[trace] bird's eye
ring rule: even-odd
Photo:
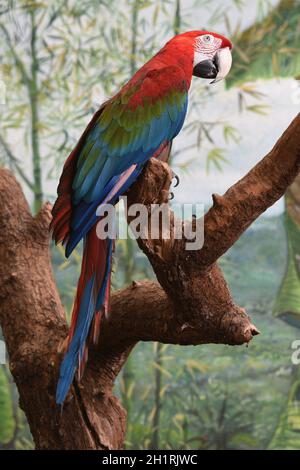
[[[213,42],[214,38],[212,35],[204,35],[202,38],[203,42],[206,42],[204,43],[209,44]]]

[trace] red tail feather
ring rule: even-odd
[[[61,242],[66,242],[68,239],[70,231],[70,225],[72,213],[72,183],[76,172],[77,160],[83,145],[86,137],[103,111],[107,103],[104,103],[98,111],[94,115],[81,137],[78,143],[65,162],[63,170],[58,187],[57,194],[58,192],[58,197],[53,207],[52,212],[53,219],[50,225],[50,229],[53,233],[53,238],[57,244]]]
[[[97,237],[96,230],[96,226],[90,230],[90,231],[86,237],[83,254],[81,272],[77,288],[76,296],[73,308],[71,324],[68,339],[68,344],[70,344],[75,332],[81,300],[84,288],[93,275],[96,274],[95,287],[96,285],[95,296],[98,294],[98,289],[102,284],[105,274],[107,251],[107,240],[102,240]]]

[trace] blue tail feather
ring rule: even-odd
[[[66,397],[73,380],[80,361],[83,357],[85,346],[95,312],[99,310],[104,303],[107,284],[109,280],[111,268],[112,248],[112,241],[109,239],[108,246],[108,254],[106,262],[105,276],[101,285],[97,296],[95,296],[95,288],[96,276],[94,273],[85,287],[80,304],[76,328],[68,350],[61,365],[60,371],[60,375],[57,387],[56,398],[56,403],[62,405]]]

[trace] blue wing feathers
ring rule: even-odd
[[[74,204],[70,238],[67,246],[66,255],[69,256],[72,251],[90,227],[95,223],[97,219],[94,213],[113,186],[118,181],[119,175],[133,164],[143,165],[155,152],[164,141],[171,141],[179,132],[183,124],[187,109],[187,97],[180,108],[175,104],[169,102],[164,112],[158,117],[153,118],[149,124],[143,126],[140,133],[126,145],[119,144],[112,150],[108,142],[104,144],[101,138],[105,124],[100,120],[90,132],[78,160],[78,166],[73,185],[73,198]],[[121,115],[111,123],[111,139],[121,122]],[[139,169],[130,179],[131,184],[139,173]],[[131,111],[126,110],[126,121],[129,128],[128,119]],[[129,188],[128,183],[123,191]],[[86,171],[90,164],[90,170]],[[94,161],[92,166],[90,160]],[[134,121],[137,126],[138,121]]]
[[[74,209],[74,217],[72,223],[72,231],[66,247],[66,257],[69,257],[74,249],[81,240],[97,222],[99,218],[96,214],[97,209],[106,196],[118,182],[120,176],[112,178],[108,185],[104,189],[100,196],[99,200],[92,203],[87,203],[83,201],[76,207]],[[113,200],[109,201],[112,205],[117,201],[120,195],[124,194],[137,178],[143,169],[143,165],[139,165],[120,189],[114,196]]]

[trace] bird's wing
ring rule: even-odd
[[[101,112],[94,117],[77,150],[72,157],[73,169],[71,195],[72,212],[63,218],[71,217],[70,230],[73,239],[76,238],[76,242],[85,235],[88,226],[87,221],[88,214],[92,214],[98,205],[102,203],[113,187],[119,180],[132,166],[136,165],[133,173],[129,171],[131,180],[138,175],[141,167],[159,148],[165,142],[170,142],[178,133],[183,125],[187,108],[187,87],[181,68],[174,66],[169,66],[161,69],[148,71],[137,80],[129,83],[113,98],[105,104]],[[68,234],[63,238],[68,239],[70,233],[62,230],[62,222],[60,222],[60,233]],[[61,188],[65,186],[63,172],[60,183]],[[56,240],[63,237],[56,236],[54,220],[54,236]],[[68,184],[68,192],[71,184]]]
[[[82,201],[89,203],[96,201],[101,202],[105,188],[111,179],[125,171],[133,164],[142,164],[153,155],[163,142],[172,140],[182,126],[186,114],[187,96],[187,88],[180,74],[181,70],[176,67],[167,67],[161,70],[149,72],[136,84],[126,87],[115,98],[108,102],[89,134],[78,158],[76,173],[73,182],[73,200],[76,205]]]

